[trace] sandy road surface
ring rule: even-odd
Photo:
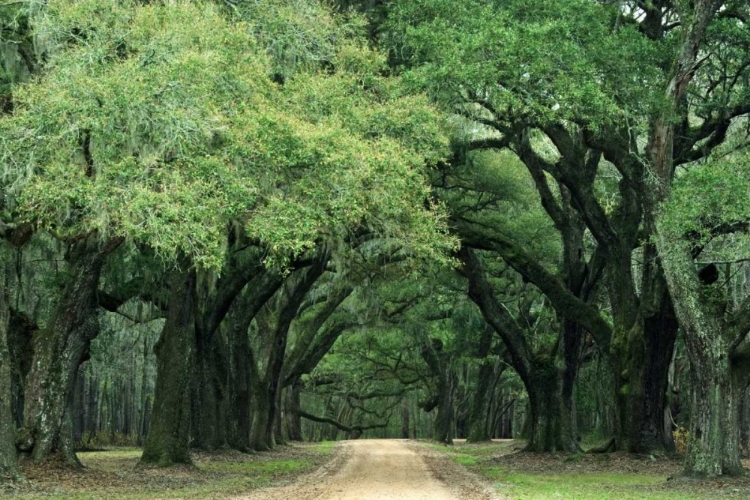
[[[243,498],[243,500],[426,500],[491,500],[496,498],[486,487],[474,484],[475,478],[466,475],[459,466],[449,461],[441,461],[437,467],[455,469],[449,474],[450,484],[442,482],[435,477],[435,457],[431,456],[429,465],[421,456],[422,452],[428,453],[428,449],[399,440],[358,440],[341,443],[333,461],[315,473],[290,486],[261,490]],[[441,469],[439,476],[443,476]]]

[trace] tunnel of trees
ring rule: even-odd
[[[190,449],[264,451],[289,441],[390,437],[480,440],[522,438],[529,452],[685,453],[685,475],[714,477],[742,473],[741,457],[750,454],[750,9],[743,0],[539,0],[375,0],[323,2],[316,0],[194,1],[25,0],[0,3],[0,280],[0,477],[19,478],[18,460],[60,460],[79,468],[76,451],[111,445],[142,446],[144,465],[190,463]]]

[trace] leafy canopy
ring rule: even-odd
[[[352,38],[337,45],[332,68],[302,68],[282,86],[270,80],[275,68],[250,19],[238,21],[214,5],[189,2],[143,5],[139,2],[51,0],[36,26],[36,35],[50,51],[43,76],[15,92],[15,113],[0,120],[0,146],[6,218],[29,221],[63,239],[94,232],[104,236],[120,236],[150,246],[169,261],[184,253],[202,267],[221,268],[228,224],[239,224],[271,251],[271,258],[298,254],[326,238],[343,238],[351,231],[361,229],[404,240],[404,246],[418,253],[438,256],[453,244],[444,232],[441,211],[426,203],[425,163],[442,158],[447,147],[438,115],[422,97],[404,95],[397,81],[382,77],[383,58]]]
[[[662,228],[677,248],[682,248],[686,245],[699,245],[708,249],[716,260],[731,260],[745,257],[750,246],[750,204],[747,200],[750,189],[750,153],[744,152],[711,159],[707,164],[694,167],[676,179],[671,198],[663,209]]]
[[[658,102],[658,96],[648,89],[660,89],[659,46],[645,39],[633,26],[619,22],[619,12],[616,7],[588,0],[542,1],[530,3],[522,0],[495,2],[472,0],[457,2],[446,0],[405,0],[395,2],[391,19],[391,50],[404,66],[408,80],[418,88],[426,89],[439,100],[452,106],[468,101],[480,103],[507,120],[520,120],[530,124],[543,124],[570,120],[595,128],[604,123],[615,123],[640,111],[647,110]]]

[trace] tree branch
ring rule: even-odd
[[[313,415],[304,411],[300,411],[299,414],[301,417],[315,422],[329,424],[334,426],[343,431],[351,433],[356,431],[361,433],[367,430],[387,427],[389,423],[388,421],[381,423],[364,426],[362,425],[358,425],[348,426],[333,419],[326,417],[321,417]]]

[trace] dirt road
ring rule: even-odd
[[[344,442],[339,445],[336,457],[322,469],[290,486],[260,490],[242,500],[428,500],[493,500],[498,498],[476,478],[455,464],[424,447],[399,440],[358,440]]]

